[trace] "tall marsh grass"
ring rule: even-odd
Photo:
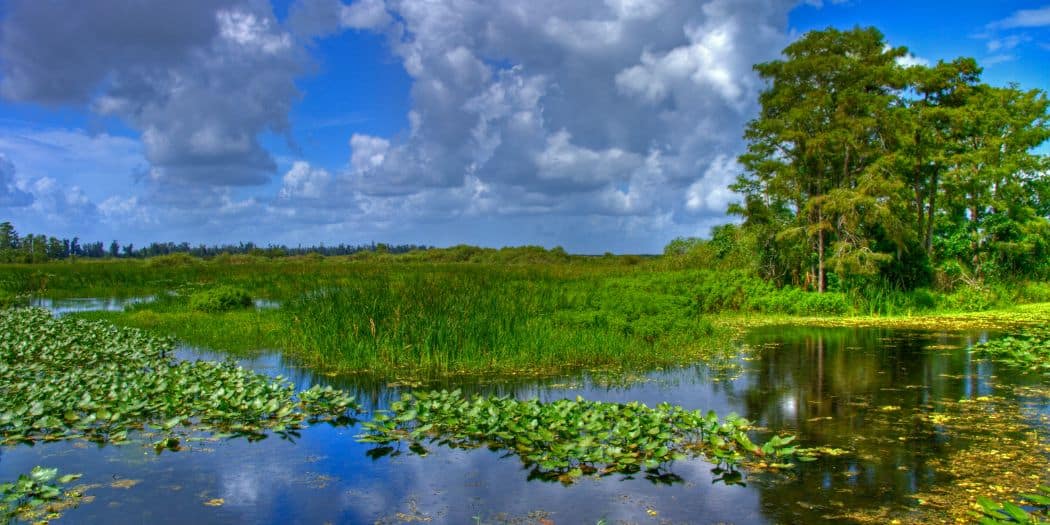
[[[703,339],[684,341],[674,333],[642,328],[646,323],[660,325],[654,319],[668,315],[661,311],[626,313],[600,307],[601,284],[591,280],[566,280],[539,273],[513,276],[489,267],[461,268],[451,271],[425,267],[410,272],[384,273],[345,281],[338,286],[316,290],[286,304],[282,310],[290,327],[287,346],[303,354],[316,356],[325,364],[354,369],[401,369],[426,370],[438,373],[494,370],[509,372],[584,366],[619,366],[679,360],[702,346],[711,346],[713,329],[709,328]],[[606,322],[582,323],[567,312],[583,312],[588,319],[605,318]],[[689,318],[675,318],[683,326],[689,325]],[[648,300],[645,296],[631,298],[640,302]],[[691,321],[699,326],[699,319],[693,314]]]
[[[272,260],[247,256],[227,256],[205,261],[180,256],[151,261],[85,261],[24,265],[0,265],[0,303],[29,295],[54,297],[123,297],[152,294],[156,300],[104,316],[114,322],[173,334],[190,343],[240,350],[262,347],[282,347],[315,364],[335,368],[436,376],[453,373],[540,372],[586,367],[632,367],[688,362],[717,350],[733,351],[730,330],[716,322],[716,316],[738,312],[810,316],[870,315],[879,316],[981,310],[1017,301],[1050,301],[1050,285],[1037,282],[1008,287],[899,291],[876,283],[866,288],[817,294],[792,287],[780,288],[745,269],[706,268],[694,269],[669,266],[667,260],[566,256],[563,252],[534,249],[477,250],[459,246],[445,251],[398,255],[373,254],[351,257],[291,257]],[[194,293],[234,286],[253,298],[277,301],[278,310],[193,311]]]

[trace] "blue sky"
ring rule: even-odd
[[[390,242],[396,243],[564,246],[572,252],[655,252],[676,235],[705,235],[711,225],[728,221],[723,210],[735,197],[724,188],[736,175],[743,125],[755,115],[759,83],[750,65],[775,58],[784,45],[810,29],[874,25],[884,32],[890,44],[907,46],[920,63],[971,55],[984,66],[986,82],[1050,90],[1050,2],[707,0],[583,0],[548,2],[421,0],[188,0],[177,3],[106,0],[91,3],[9,0],[0,4],[0,220],[9,220],[21,231],[98,240],[285,243],[290,244]]]

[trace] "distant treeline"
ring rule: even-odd
[[[346,244],[290,247],[282,245],[268,245],[263,247],[250,242],[237,244],[213,245],[168,242],[164,243],[154,242],[138,248],[133,243],[123,244],[116,240],[111,241],[108,245],[100,241],[82,243],[78,237],[70,239],[38,234],[19,235],[10,222],[2,222],[0,226],[0,262],[13,263],[36,263],[73,258],[145,258],[175,254],[183,254],[207,259],[222,254],[273,257],[304,255],[312,253],[327,256],[351,255],[363,252],[401,254],[416,251],[424,251],[433,248],[428,246],[407,244],[395,245],[376,243],[353,245]]]

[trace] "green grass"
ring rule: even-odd
[[[1046,283],[1023,283],[1010,287],[961,287],[951,292],[867,290],[818,294],[791,287],[778,288],[744,270],[677,268],[666,260],[617,257],[583,258],[535,249],[480,250],[458,247],[448,250],[400,255],[370,254],[351,257],[292,257],[271,260],[244,256],[217,257],[209,262],[180,256],[141,261],[86,261],[0,266],[0,297],[21,297],[32,294],[54,297],[123,297],[155,294],[155,301],[134,305],[125,312],[79,314],[176,336],[189,344],[240,352],[263,348],[283,349],[318,367],[424,379],[455,374],[546,374],[584,367],[634,369],[683,363],[736,352],[732,341],[740,326],[776,323],[943,327],[999,324],[1012,302],[1045,300],[1050,294]],[[280,309],[235,309],[200,307],[215,295],[227,295],[243,306],[244,294],[221,292],[241,290],[251,298],[277,301]],[[1046,320],[1047,312],[1009,313],[1010,322],[1023,318]]]
[[[729,331],[717,330],[682,298],[678,303],[638,292],[610,291],[607,283],[595,278],[563,278],[544,272],[508,273],[492,267],[456,268],[420,267],[412,271],[385,272],[343,281],[339,286],[317,290],[292,301],[282,308],[289,330],[285,347],[302,355],[313,356],[324,366],[372,371],[393,370],[434,374],[496,372],[519,373],[585,367],[635,367],[650,364],[667,364],[695,359],[705,352],[727,347]]]

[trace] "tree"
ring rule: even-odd
[[[810,246],[802,259],[788,262],[811,275],[819,292],[826,289],[828,248],[834,244],[834,255],[839,262],[863,260],[866,254],[882,259],[857,233],[872,219],[886,215],[885,211],[872,214],[859,208],[881,203],[882,196],[870,192],[882,190],[878,173],[868,170],[887,149],[887,126],[905,80],[897,61],[907,50],[887,46],[881,33],[873,28],[845,31],[832,29],[810,32],[784,50],[785,59],[756,65],[755,69],[770,85],[760,94],[761,115],[749,123],[744,137],[748,140],[748,151],[738,159],[746,170],[732,188],[751,198],[744,213],[761,211],[764,215],[791,217],[789,223],[775,235],[777,241],[785,240]]]
[[[808,33],[784,50],[784,59],[754,66],[768,84],[760,95],[761,113],[746,129],[747,151],[739,160],[746,170],[731,188],[745,196],[743,205],[732,205],[729,211],[744,216],[743,229],[752,244],[764,277],[813,285],[824,292],[829,269],[845,282],[864,283],[872,279],[904,289],[928,283],[935,264],[965,268],[978,280],[990,271],[998,276],[1050,274],[1050,223],[1046,222],[1050,209],[1050,162],[1033,149],[1050,139],[1050,103],[1043,91],[989,86],[980,82],[981,69],[971,57],[933,65],[905,67],[898,62],[907,50],[888,46],[878,30],[856,28],[849,31],[830,29]]]
[[[19,245],[19,237],[12,224],[6,221],[0,224],[0,262],[14,262]]]
[[[1039,261],[1039,245],[1045,244],[1045,210],[1041,195],[1047,179],[1047,158],[1032,151],[1050,138],[1050,104],[1045,93],[1038,90],[1022,91],[1015,85],[1004,88],[981,85],[974,89],[955,118],[956,140],[948,157],[949,168],[945,175],[945,210],[942,227],[947,237],[957,240],[952,254],[968,264],[976,277],[980,277],[989,269],[999,273],[1029,272],[1025,261]]]

